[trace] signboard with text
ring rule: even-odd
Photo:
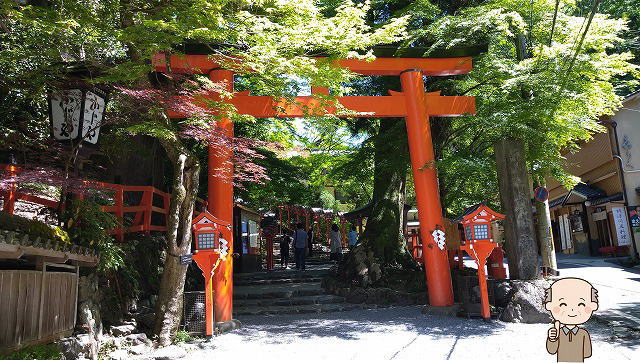
[[[630,245],[631,243],[630,229],[627,220],[626,215],[627,215],[625,207],[613,207],[612,210],[613,217],[615,224],[616,233],[618,238],[618,246]]]
[[[192,261],[192,254],[186,254],[184,255],[180,255],[180,264],[183,265],[189,265]]]

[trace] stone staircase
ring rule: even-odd
[[[328,258],[328,254],[320,253],[315,253],[313,257],[308,258],[305,271],[296,271],[294,263],[292,269],[286,270],[277,265],[276,269],[270,272],[263,271],[259,272],[238,274],[234,275],[234,315],[240,317],[250,315],[259,315],[263,316],[272,315],[335,312],[369,308],[370,306],[362,304],[354,304],[346,303],[345,298],[333,295],[328,295],[321,286],[322,280],[328,273],[331,263]]]

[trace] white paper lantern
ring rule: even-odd
[[[65,89],[50,93],[48,100],[49,102],[49,114],[53,137],[57,140],[77,140],[81,139],[92,144],[96,144],[98,139],[101,124],[103,119],[107,101],[105,93],[97,89]]]

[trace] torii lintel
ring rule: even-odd
[[[337,111],[336,107],[317,97],[311,96],[303,96],[295,97],[292,101],[284,98],[275,99],[270,96],[252,96],[246,91],[236,93],[225,102],[233,105],[239,114],[251,115],[255,117],[280,117],[284,118],[303,117],[317,115],[335,115]],[[337,101],[345,108],[353,112],[347,112],[338,116],[342,117],[358,117],[362,118],[371,117],[406,117],[407,112],[404,92],[390,91],[390,96],[349,96],[337,97]],[[475,98],[468,96],[440,96],[438,91],[425,94],[424,100],[429,116],[449,117],[476,113]],[[181,97],[184,102],[190,101],[205,107],[207,100],[220,100],[216,94],[211,94],[198,99],[190,99],[185,96]],[[178,111],[169,110],[168,115],[172,118],[184,118],[188,116]]]

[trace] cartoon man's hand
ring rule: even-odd
[[[550,328],[548,331],[548,336],[549,340],[554,341],[556,341],[558,337],[558,333],[560,328],[560,323],[557,319],[554,323],[554,327]]]

